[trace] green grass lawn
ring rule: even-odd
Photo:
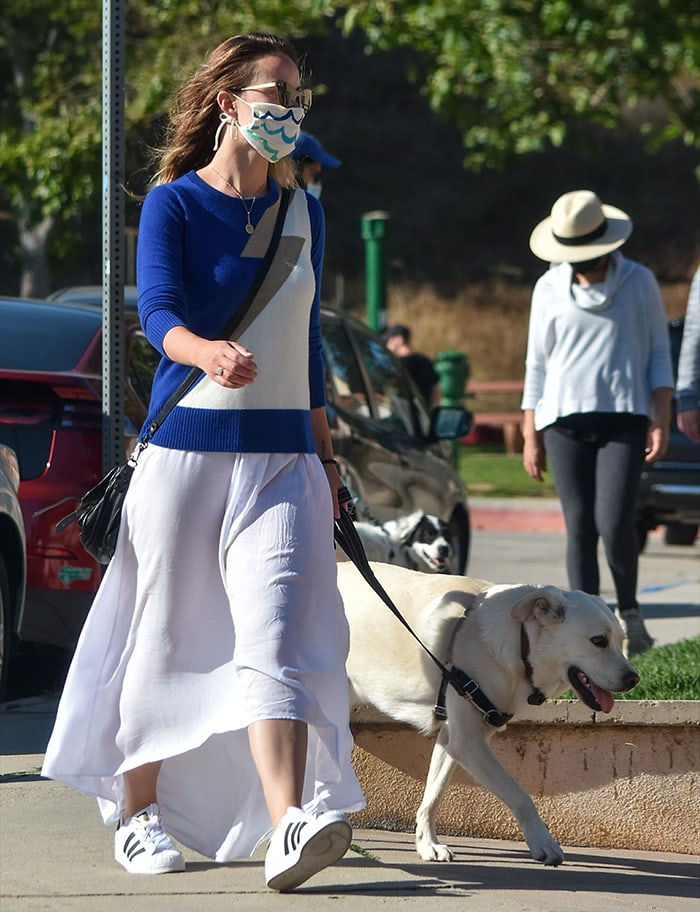
[[[458,469],[463,482],[469,494],[476,496],[511,497],[557,497],[550,473],[545,473],[543,482],[534,481],[524,470],[521,455],[505,454],[501,448],[495,447],[458,445],[456,456]]]

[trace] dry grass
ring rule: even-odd
[[[442,298],[430,287],[391,286],[387,291],[387,323],[404,323],[412,327],[414,346],[432,357],[441,350],[456,350],[465,353],[469,359],[472,380],[509,380],[523,378],[531,288],[494,279],[489,283],[467,286],[455,298]],[[690,282],[680,281],[661,286],[668,318],[684,315]],[[495,401],[489,407],[497,408]]]

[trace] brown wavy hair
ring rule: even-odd
[[[296,50],[288,40],[277,35],[262,33],[250,33],[229,38],[213,50],[190,79],[185,82],[175,96],[169,115],[165,144],[159,158],[155,182],[162,183],[174,180],[191,170],[199,170],[210,162],[214,154],[213,147],[215,134],[220,122],[217,95],[222,90],[230,91],[248,85],[253,78],[256,62],[262,57],[272,54],[285,54],[299,67],[299,59]],[[270,165],[270,174],[280,186],[296,186],[295,170],[292,162],[286,158]]]

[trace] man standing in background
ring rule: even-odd
[[[439,377],[430,358],[414,350],[411,344],[411,332],[407,326],[398,324],[391,327],[384,334],[385,345],[395,355],[399,357],[414,381],[429,408],[437,407],[440,403],[441,394],[439,384]]]

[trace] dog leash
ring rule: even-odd
[[[482,714],[484,722],[495,727],[502,727],[512,718],[512,714],[500,713],[483,692],[478,683],[463,671],[455,666],[449,668],[442,663],[421,640],[393,602],[375,575],[369,563],[361,540],[346,504],[352,503],[352,496],[345,486],[338,491],[338,498],[340,506],[340,518],[335,520],[334,537],[336,542],[353,562],[362,576],[441,671],[443,678],[443,685],[441,689],[442,700],[439,698],[434,710],[437,718],[444,720],[446,716],[444,704],[444,694],[448,685],[453,686],[460,696],[470,700]]]

